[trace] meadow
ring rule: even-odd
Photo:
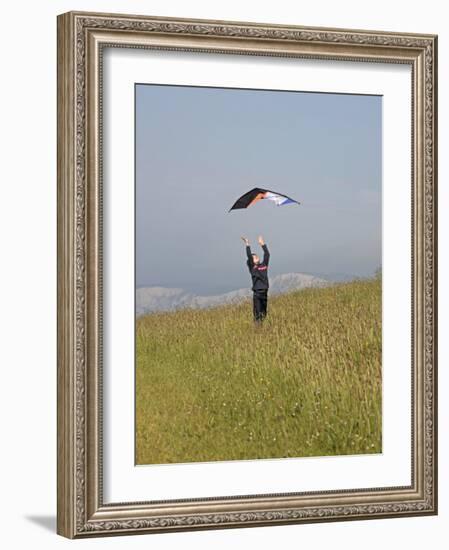
[[[206,310],[181,310],[174,312],[150,314],[136,319],[136,464],[170,463],[380,453],[381,449],[381,279],[373,278],[302,290],[269,298],[267,320],[259,327],[252,322],[252,305],[250,301]]]

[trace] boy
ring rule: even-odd
[[[249,241],[246,237],[241,237],[246,246],[247,263],[252,279],[253,303],[253,314],[255,322],[259,323],[266,317],[267,311],[268,290],[269,286],[268,275],[268,266],[270,254],[262,236],[259,236],[258,241],[264,252],[263,259],[261,263],[259,256],[251,252]]]

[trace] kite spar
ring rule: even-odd
[[[274,202],[278,206],[295,203],[300,204],[299,202],[285,195],[275,192],[264,189],[259,188],[255,188],[241,196],[234,204],[230,209],[229,212],[233,210],[240,209],[244,209],[260,200],[266,199]]]

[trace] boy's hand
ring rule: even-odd
[[[245,237],[242,236],[241,238],[247,247],[248,245],[249,247],[249,240]]]
[[[265,244],[264,240],[262,236],[259,236],[258,238],[258,242],[262,247]]]

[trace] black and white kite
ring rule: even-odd
[[[263,199],[267,199],[272,201],[278,206],[295,203],[300,204],[299,202],[285,195],[275,192],[264,189],[259,188],[255,188],[241,196],[234,204],[229,211],[240,209],[244,209],[254,204],[258,201]]]

